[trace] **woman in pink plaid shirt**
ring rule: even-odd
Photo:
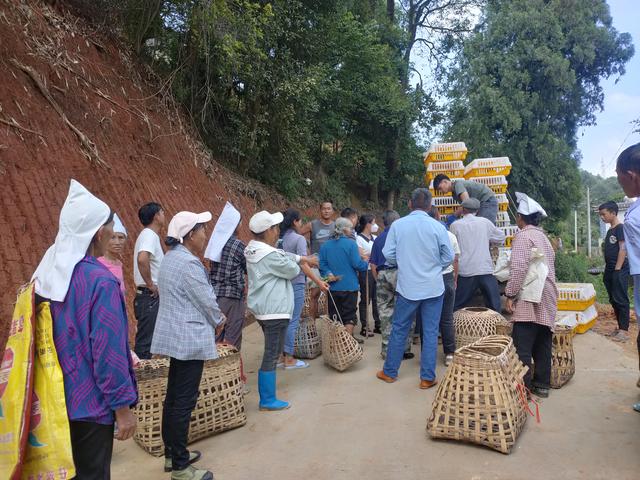
[[[506,310],[512,314],[514,344],[520,359],[529,369],[524,378],[527,388],[540,397],[548,397],[550,384],[551,366],[552,337],[557,309],[557,290],[555,272],[555,253],[545,233],[539,226],[541,220],[547,216],[541,205],[524,194],[516,193],[518,204],[517,226],[521,229],[514,237],[512,245],[510,276],[505,291],[507,297]],[[539,303],[518,299],[524,284],[531,260],[532,248],[544,253],[548,273],[543,286],[541,299]],[[532,360],[536,363],[533,377],[530,372]]]

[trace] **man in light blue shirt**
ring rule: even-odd
[[[378,371],[377,378],[392,384],[396,380],[414,315],[419,308],[422,319],[422,332],[423,346],[421,354],[421,379],[420,388],[426,389],[436,384],[435,374],[438,332],[443,300],[444,288],[442,270],[454,261],[454,253],[446,229],[442,224],[428,215],[432,197],[428,189],[419,187],[412,194],[409,206],[412,211],[409,215],[394,222],[391,226],[383,251],[387,264],[398,266],[397,296],[386,360],[382,371]]]
[[[626,212],[624,226],[625,246],[629,261],[630,271],[634,284],[634,306],[637,320],[640,326],[640,203],[637,199]],[[617,160],[616,170],[618,181],[628,198],[640,197],[640,142],[624,150],[619,156]],[[633,405],[634,410],[640,413],[640,402]],[[640,332],[637,338],[638,353],[640,356]],[[636,384],[640,388],[640,378]]]

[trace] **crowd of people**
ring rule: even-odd
[[[380,341],[383,364],[376,377],[391,384],[396,381],[403,360],[411,358],[414,335],[420,339],[420,389],[436,386],[438,338],[442,338],[444,363],[453,361],[455,348],[454,311],[472,303],[478,290],[488,308],[512,314],[514,345],[523,364],[537,368],[523,379],[529,391],[544,397],[549,395],[552,333],[555,325],[557,297],[553,249],[540,224],[547,214],[542,206],[525,194],[517,193],[517,223],[520,230],[513,238],[509,278],[504,289],[504,305],[492,270],[491,247],[504,241],[504,233],[495,226],[497,205],[480,184],[437,176],[434,188],[452,193],[461,201],[460,217],[448,228],[441,222],[428,188],[415,189],[408,203],[410,213],[403,217],[391,209],[382,214],[382,230],[373,214],[359,215],[354,208],[344,208],[337,217],[331,201],[321,203],[319,218],[304,224],[300,211],[290,208],[283,213],[262,211],[252,215],[247,224],[252,237],[246,245],[239,237],[242,215],[228,202],[208,235],[212,213],[182,211],[170,218],[162,247],[166,221],[164,208],[156,202],[143,205],[138,213],[143,228],[135,242],[132,266],[135,285],[134,313],[138,324],[133,352],[129,350],[122,253],[128,232],[114,211],[73,179],[62,211],[58,236],[33,275],[38,301],[51,301],[55,343],[63,374],[73,453],[78,479],[109,478],[113,439],[125,440],[134,434],[137,422],[130,408],[138,401],[134,362],[160,354],[170,360],[161,432],[165,447],[165,470],[176,480],[212,480],[212,472],[193,466],[202,454],[187,449],[189,421],[196,403],[204,361],[217,358],[216,343],[225,342],[242,350],[242,330],[248,309],[264,333],[264,351],[258,374],[259,410],[278,411],[291,406],[276,393],[276,370],[309,368],[308,363],[294,356],[294,340],[308,288],[310,316],[317,317],[321,291],[328,297],[328,315],[340,321],[359,342]],[[608,213],[616,210],[606,203],[600,210],[612,226],[610,243],[618,247],[605,276],[619,322],[619,336],[627,335],[629,310],[622,291],[629,272],[634,277],[636,309],[640,304],[640,207],[631,206],[623,230]],[[628,196],[640,196],[640,143],[621,153],[617,168],[620,183]],[[532,250],[543,256],[546,268],[537,281],[526,281],[532,265]]]

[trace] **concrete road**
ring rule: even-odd
[[[256,324],[245,329],[243,355],[251,392],[246,398],[248,422],[244,427],[197,442],[191,447],[204,453],[199,465],[210,468],[218,480],[308,480],[467,479],[471,480],[500,479],[585,479],[640,480],[640,415],[631,410],[631,404],[640,400],[640,390],[635,385],[638,378],[637,359],[624,353],[620,346],[597,334],[590,332],[574,337],[577,368],[574,378],[560,390],[552,390],[550,397],[541,404],[541,424],[530,418],[511,454],[505,455],[489,449],[451,441],[431,440],[424,431],[436,388],[424,391],[418,389],[419,373],[417,358],[403,362],[398,382],[388,385],[376,379],[375,374],[381,365],[378,335],[366,342],[364,359],[345,373],[339,373],[325,366],[321,357],[312,361],[309,369],[278,372],[279,395],[292,403],[291,409],[281,412],[258,412],[256,378],[262,351],[262,333]],[[131,440],[115,443],[112,475],[114,479],[155,479],[170,478],[162,471],[163,461],[147,454]],[[443,376],[445,367],[439,357],[438,374]]]

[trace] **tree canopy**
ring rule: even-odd
[[[576,147],[576,134],[579,126],[593,124],[595,112],[602,108],[603,94],[600,84],[601,79],[624,73],[624,66],[634,53],[630,34],[617,32],[613,26],[607,3],[603,0],[489,0],[483,12],[482,21],[474,33],[463,43],[449,76],[449,95],[451,99],[446,131],[446,138],[466,141],[474,158],[489,156],[510,156],[513,166],[509,180],[511,189],[524,191],[544,200],[547,211],[558,219],[564,218],[570,209],[580,198],[579,156]]]

